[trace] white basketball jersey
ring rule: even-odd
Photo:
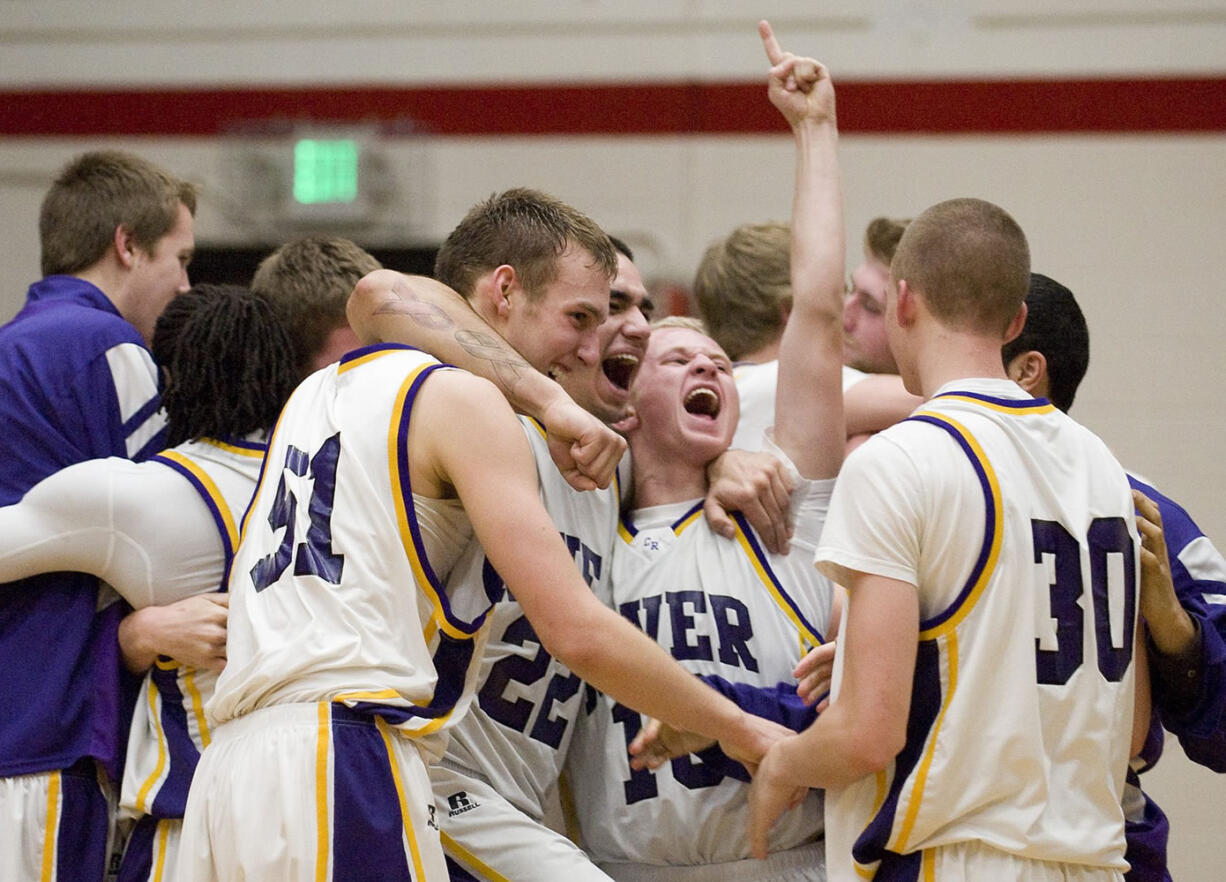
[[[723,539],[709,529],[700,500],[641,509],[622,522],[612,561],[612,606],[694,673],[767,688],[794,683],[793,668],[809,649],[825,641],[832,600],[832,585],[811,564],[834,481],[800,481],[791,501],[797,522],[790,554],[769,554],[741,515],[735,514],[736,540]],[[585,847],[597,863],[708,864],[748,859],[748,774],[720,755],[724,767],[736,767],[739,779],[691,754],[654,771],[630,771],[627,747],[642,725],[642,716],[600,694],[589,701],[575,737],[568,768]],[[815,791],[795,810],[784,815],[772,831],[769,846],[772,853],[792,848],[819,837],[822,827],[821,799]]]
[[[430,500],[412,493],[408,456],[408,434],[416,393],[440,363],[408,347],[381,346],[359,349],[307,378],[291,396],[277,425],[231,571],[228,661],[208,710],[220,722],[272,704],[331,700],[374,713],[418,737],[424,749],[441,753],[441,733],[462,714],[470,697],[490,602],[481,591],[452,595],[443,589],[446,577],[473,530],[458,500]]]
[[[453,572],[451,583],[467,583],[500,598],[491,615],[490,635],[481,660],[477,700],[453,733],[446,755],[450,762],[479,774],[516,807],[539,820],[545,814],[546,794],[555,786],[569,746],[585,686],[579,677],[550,655],[540,643],[523,612],[474,542]],[[607,595],[608,559],[616,534],[619,500],[617,479],[607,489],[579,492],[567,483],[550,457],[543,428],[532,419],[521,417],[536,463],[542,501],[571,552],[584,580],[602,599]]]
[[[906,745],[887,769],[827,795],[827,850],[830,879],[863,879],[876,866],[941,845],[974,840],[1024,858],[1122,869],[1125,865],[1121,799],[1129,753],[1135,667],[1132,662],[1137,611],[1138,543],[1129,488],[1123,470],[1101,440],[1043,400],[1023,398],[1020,388],[1005,380],[966,380],[946,387],[910,418],[868,441],[844,464],[816,560],[836,579],[836,565],[918,585],[920,632]]]
[[[119,807],[131,816],[150,815],[169,818],[183,817],[192,775],[209,740],[212,727],[205,716],[205,706],[217,682],[217,672],[184,665],[163,655],[157,659],[141,686],[141,696],[133,713]],[[227,571],[238,541],[238,526],[254,491],[267,445],[255,440],[219,440],[204,437],[161,452],[151,459],[179,472],[207,505],[222,541]],[[225,576],[214,585],[200,585],[201,592],[225,588]],[[169,506],[165,515],[172,519],[177,508]],[[159,499],[150,502],[165,505],[173,500]]]
[[[212,696],[218,673],[189,666],[162,655],[145,677],[130,728],[120,802],[121,810],[132,816],[148,814],[166,818],[182,817],[188,790],[200,753],[209,742],[211,727],[203,707]],[[151,461],[170,467],[185,478],[208,507],[222,542],[227,570],[238,540],[238,525],[254,491],[267,445],[252,440],[222,441],[208,438],[182,444],[154,456]],[[166,507],[166,517],[175,517],[175,500],[159,499],[149,503]],[[201,592],[224,588],[225,576],[216,583],[198,587]],[[144,464],[141,468],[152,469],[160,466]]]
[[[730,447],[755,452],[761,448],[765,431],[774,425],[775,403],[778,372],[778,360],[759,363],[742,362],[734,366],[733,374],[740,402],[740,415]],[[842,370],[843,392],[868,375],[845,365]]]

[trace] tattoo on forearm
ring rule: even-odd
[[[504,391],[511,392],[525,372],[534,370],[500,338],[480,331],[460,329],[455,335],[455,339],[469,355],[489,362]]]
[[[442,307],[425,301],[418,297],[403,280],[397,280],[392,287],[392,291],[398,299],[385,301],[375,309],[375,314],[394,314],[405,315],[421,326],[431,330],[446,330],[455,326],[455,322]]]
[[[440,307],[413,299],[407,300],[388,300],[378,306],[374,311],[375,315],[393,314],[407,316],[419,325],[431,330],[445,330],[454,327],[455,323]]]

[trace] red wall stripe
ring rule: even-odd
[[[0,136],[215,136],[253,129],[276,129],[294,123],[380,123],[395,133],[413,130],[442,135],[605,135],[754,134],[784,131],[784,123],[766,100],[763,83],[576,84],[430,88],[369,87],[31,91],[0,92]],[[837,85],[841,131],[862,134],[1035,134],[1069,132],[1226,132],[1226,78],[1166,78],[1149,80],[1131,79],[869,82],[844,81]]]

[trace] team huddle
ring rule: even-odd
[[[769,99],[794,131],[796,167],[791,223],[743,226],[705,255],[694,284],[702,318],[658,319],[631,250],[578,210],[535,189],[509,189],[475,205],[441,244],[432,279],[391,271],[349,240],[319,235],[290,241],[265,258],[248,287],[189,285],[194,187],[129,153],[93,152],[73,160],[47,194],[40,219],[44,277],[0,336],[0,452],[0,694],[12,710],[0,737],[0,880],[651,880],[1166,879],[1166,818],[1141,790],[1138,772],[1158,759],[1165,727],[1198,763],[1226,770],[1226,562],[1181,508],[1122,468],[1103,441],[1066,415],[1088,363],[1088,331],[1071,291],[1032,270],[1024,231],[1001,207],[973,198],[949,199],[904,222],[875,220],[848,292],[834,88],[821,63],[783,51],[764,21]]]

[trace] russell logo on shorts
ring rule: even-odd
[[[478,808],[480,804],[473,799],[464,791],[459,791],[448,796],[447,799],[449,806],[449,817],[453,817],[474,809]]]

